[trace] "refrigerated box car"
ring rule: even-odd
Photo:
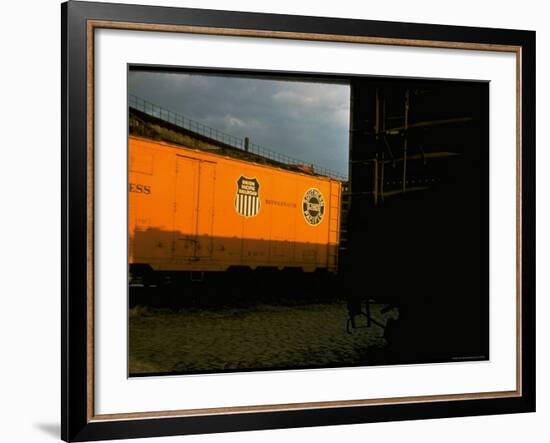
[[[297,268],[307,272],[323,269],[332,272],[337,271],[340,219],[341,182],[332,178],[297,169],[293,170],[273,162],[265,164],[242,159],[234,155],[224,155],[138,137],[129,136],[129,187],[128,191],[129,267],[146,267],[156,271],[225,271],[232,268],[274,268],[278,269]]]

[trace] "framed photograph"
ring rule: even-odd
[[[80,441],[526,412],[535,411],[535,32],[525,31],[69,1],[62,5],[62,439]]]

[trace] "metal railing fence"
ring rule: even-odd
[[[130,108],[133,108],[146,114],[165,121],[187,130],[233,147],[238,149],[245,150],[245,139],[231,135],[208,126],[180,114],[157,105],[130,93],[128,102]],[[315,173],[332,177],[343,181],[348,180],[346,176],[336,171],[307,162],[272,150],[255,143],[248,143],[248,152],[282,163],[290,165],[304,165],[311,166]]]

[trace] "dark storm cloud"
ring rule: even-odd
[[[277,152],[334,170],[347,177],[349,114],[349,89],[348,85],[288,81],[193,74],[143,72],[130,72],[128,82],[129,93],[217,129],[240,138],[249,137],[252,142]]]

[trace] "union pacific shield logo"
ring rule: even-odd
[[[258,214],[260,207],[260,203],[259,192],[260,184],[256,178],[249,178],[242,176],[237,180],[237,190],[235,200],[235,208],[238,214],[247,217],[253,217]]]

